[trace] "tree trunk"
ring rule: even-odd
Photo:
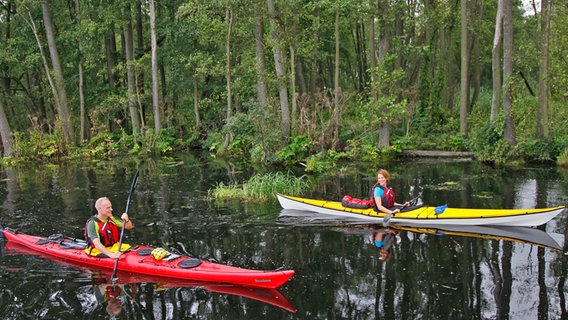
[[[540,46],[541,52],[539,68],[539,82],[538,105],[537,121],[536,136],[546,138],[549,136],[548,123],[548,105],[549,95],[548,74],[549,52],[550,15],[552,7],[552,0],[542,0],[541,5],[541,19]]]
[[[296,67],[295,69],[296,61],[295,50],[293,45],[290,45],[290,81],[292,106],[291,109],[291,128],[294,130],[297,126],[296,120],[298,111],[297,110],[297,101],[296,96],[297,98],[296,85]]]
[[[374,71],[377,65],[376,57],[375,38],[375,17],[371,15],[369,23],[369,48],[368,52],[369,56],[368,58],[370,65],[370,69],[372,70],[371,75],[371,82],[376,84],[377,80],[377,75]],[[374,101],[378,100],[378,93],[375,86],[371,86],[372,90],[372,95]]]
[[[504,81],[503,85],[504,89],[503,100],[503,110],[505,118],[505,124],[504,137],[508,143],[512,146],[516,145],[513,119],[511,114],[512,98],[512,88],[513,66],[513,35],[512,12],[512,0],[503,0],[503,77]]]
[[[501,64],[502,32],[502,24],[503,20],[502,16],[503,12],[503,0],[498,0],[498,4],[496,16],[495,28],[493,45],[492,52],[492,66],[493,88],[491,109],[490,116],[490,121],[493,122],[496,120],[497,115],[500,108],[501,100],[502,85],[501,80]]]
[[[194,103],[194,107],[195,125],[197,130],[199,130],[200,123],[199,106],[199,97],[198,76],[197,72],[194,71],[193,76],[193,89]]]
[[[460,131],[463,137],[467,137],[468,129],[467,124],[469,100],[469,68],[468,25],[468,21],[467,0],[461,0],[461,57],[460,96]]]
[[[256,83],[258,99],[259,104],[263,107],[268,107],[268,98],[266,82],[266,70],[264,56],[265,55],[263,38],[264,30],[263,25],[263,21],[262,17],[258,11],[257,11],[255,15],[255,45],[256,49],[255,54],[255,64],[257,75],[257,81]]]
[[[334,80],[334,91],[332,125],[332,149],[337,150],[339,143],[339,101],[341,93],[341,89],[339,83],[340,47],[340,20],[339,9],[337,9],[335,17],[335,57]]]
[[[279,91],[279,95],[281,116],[281,133],[283,138],[286,139],[289,137],[290,129],[290,121],[288,97],[288,90],[286,85],[285,72],[285,63],[282,48],[280,44],[281,40],[279,34],[281,30],[276,19],[275,8],[273,0],[267,0],[268,14],[270,18],[271,28],[271,32],[273,40],[273,54],[275,63],[275,67]]]
[[[80,142],[84,142],[90,138],[89,131],[90,133],[90,128],[87,116],[85,104],[84,93],[84,82],[83,61],[83,57],[81,57],[79,63],[78,67],[79,79],[79,89],[78,87],[79,92],[80,114]]]
[[[137,98],[135,72],[134,47],[133,34],[133,30],[130,5],[126,3],[126,8],[125,17],[127,21],[124,32],[125,45],[127,78],[128,88],[128,107],[131,120],[132,134],[135,136],[140,134],[141,127],[140,114],[137,107]]]
[[[85,141],[90,138],[90,128],[85,108],[84,87],[84,75],[83,66],[84,62],[83,51],[84,51],[82,39],[79,39],[79,53],[80,55],[78,65],[78,76],[79,80],[78,87],[79,98],[80,120],[80,135],[79,133],[80,143]],[[80,29],[82,26],[82,19],[81,12],[80,1],[76,0],[77,20],[77,24]]]
[[[379,30],[381,30],[379,37],[379,63],[386,59],[391,50],[392,36],[389,20],[390,15],[389,10],[389,4],[387,0],[379,0]],[[384,118],[379,126],[378,135],[378,148],[381,149],[390,146],[390,123],[386,117],[381,117]],[[383,106],[381,112],[386,114],[387,110],[387,106]]]
[[[49,5],[47,0],[42,0],[41,3],[45,30],[51,57],[53,70],[55,75],[55,82],[58,98],[58,118],[61,123],[66,144],[74,144],[74,131],[72,125],[68,107],[65,85],[65,83],[56,45]]]
[[[475,14],[475,15],[476,19],[474,23],[475,29],[471,37],[471,41],[470,46],[472,51],[471,56],[472,58],[470,64],[473,74],[473,79],[472,83],[473,91],[469,105],[470,112],[473,108],[473,107],[477,102],[479,98],[480,91],[481,85],[481,73],[480,50],[480,46],[479,39],[482,31],[481,28],[481,23],[484,19],[484,2],[482,2],[478,5],[476,1],[475,4],[472,8],[472,14]],[[479,7],[479,14],[476,14],[476,8]]]
[[[231,8],[227,4],[226,9],[225,21],[227,22],[227,30],[225,46],[226,52],[226,77],[227,99],[227,111],[226,122],[228,123],[232,116],[232,79],[231,74],[232,70],[231,59],[231,40],[232,26],[233,18]],[[226,135],[224,145],[224,149],[227,149],[230,141],[232,137],[232,132],[228,132]]]
[[[110,30],[106,32],[105,37],[105,50],[107,73],[109,87],[111,90],[117,88],[117,82],[115,72],[116,62],[114,57],[116,50],[116,44],[114,30],[114,28],[111,24]]]
[[[154,128],[155,134],[159,134],[161,130],[161,118],[159,102],[159,94],[158,71],[157,50],[157,46],[155,28],[155,11],[154,0],[149,0],[150,27],[151,35],[151,53],[152,75],[152,100],[153,104],[154,124]]]
[[[140,58],[144,55],[144,33],[143,28],[142,13],[141,2],[137,0],[136,5],[136,32],[137,42],[136,40],[137,53],[135,57],[136,60]],[[137,68],[136,72],[137,90],[137,95],[141,97],[144,93],[144,72],[143,68]],[[141,125],[144,126],[144,118],[142,114],[141,119]],[[141,108],[143,112],[143,107],[141,107]]]
[[[46,74],[46,77],[56,104],[57,105],[59,104],[58,99],[59,99],[56,88],[54,82],[52,78],[47,59],[43,50],[43,46],[42,46],[36,26],[30,11],[28,11],[29,18],[28,22],[36,40],[38,47],[43,67]],[[47,109],[42,105],[37,107],[38,111],[43,119],[47,119],[47,112],[44,110]],[[43,96],[43,89],[41,85],[39,85],[40,90]],[[41,81],[39,80],[36,82],[41,83]]]
[[[8,157],[12,156],[13,141],[12,140],[11,131],[4,109],[4,103],[3,96],[0,92],[0,137],[2,142],[3,150],[3,156]]]

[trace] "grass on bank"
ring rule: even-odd
[[[306,182],[302,179],[287,173],[276,172],[263,175],[256,175],[252,177],[247,181],[241,185],[232,184],[228,185],[221,182],[213,189],[209,190],[208,195],[210,199],[219,200],[241,199],[247,201],[252,201],[265,200],[273,197],[277,193],[282,193],[292,195],[300,195],[308,186]]]

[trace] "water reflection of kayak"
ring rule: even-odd
[[[393,229],[409,231],[416,233],[430,234],[438,236],[459,236],[511,241],[535,245],[561,251],[563,248],[564,239],[563,235],[556,233],[549,233],[539,229],[526,227],[490,226],[453,226],[449,225],[440,227],[432,226],[421,226],[417,227],[397,226],[392,225]]]
[[[235,267],[194,258],[184,255],[173,254],[161,260],[156,260],[150,253],[154,248],[147,246],[137,246],[129,251],[125,252],[117,265],[117,271],[149,276],[159,275],[171,279],[198,281],[231,284],[256,288],[278,288],[290,279],[294,275],[294,270],[276,270],[268,271],[247,269]],[[2,233],[8,241],[7,245],[18,244],[30,250],[35,253],[51,259],[61,260],[85,266],[95,267],[99,269],[113,270],[115,263],[115,259],[88,256],[84,251],[86,245],[84,240],[63,237],[62,239],[52,240],[48,237],[39,237],[16,232],[10,229],[2,229]]]
[[[390,224],[407,225],[465,225],[469,226],[478,225],[523,226],[528,227],[541,225],[546,223],[565,210],[565,205],[552,208],[530,209],[486,209],[452,208],[444,205],[435,207],[429,206],[414,206],[402,208],[400,212],[390,219]],[[292,210],[308,212],[315,212],[319,214],[345,219],[364,221],[372,223],[381,223],[386,214],[377,212],[371,208],[363,209],[345,207],[340,201],[332,201],[309,199],[278,194],[277,199],[284,210]]]
[[[389,225],[389,227],[384,227],[378,224],[370,224],[357,219],[346,219],[335,217],[322,215],[314,212],[303,212],[295,210],[283,210],[278,220],[280,224],[297,227],[318,226],[329,226],[334,230],[350,234],[371,234],[379,230],[384,230],[407,231],[415,233],[428,234],[439,236],[458,236],[479,238],[511,241],[540,246],[556,250],[563,250],[564,244],[564,235],[557,233],[551,233],[532,227],[500,226],[493,226],[487,225],[483,226],[445,225],[440,226],[436,225]]]

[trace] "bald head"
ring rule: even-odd
[[[109,202],[111,201],[106,197],[100,197],[102,198],[98,198],[95,203],[95,209],[100,210],[107,200]]]

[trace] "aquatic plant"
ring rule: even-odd
[[[224,200],[235,199],[242,199],[246,201],[259,200],[265,200],[273,197],[277,193],[283,193],[293,195],[300,195],[308,186],[304,179],[296,177],[289,173],[276,172],[263,175],[256,175],[252,177],[247,181],[241,185],[233,184],[227,185],[221,182],[213,189],[209,190],[208,194],[210,199]]]

